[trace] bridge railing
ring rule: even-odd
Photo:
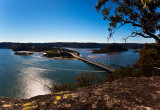
[[[106,66],[112,69],[116,70],[120,69],[113,66],[105,64],[92,60],[82,57],[80,57],[89,61],[91,61],[101,65]]]

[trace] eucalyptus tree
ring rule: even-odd
[[[102,13],[103,17],[104,20],[108,20],[109,22],[109,29],[108,27],[109,34],[108,38],[114,37],[113,36],[113,32],[114,34],[115,30],[125,25],[131,25],[131,35],[126,37],[127,38],[122,38],[125,40],[129,37],[142,36],[140,37],[149,38],[154,38],[159,45],[160,43],[160,37],[158,34],[158,33],[160,30],[160,0],[98,0],[98,2],[96,6],[96,10],[101,13]]]

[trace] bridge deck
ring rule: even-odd
[[[116,70],[118,70],[118,68],[108,65],[101,63],[90,60],[80,56],[76,55],[73,53],[71,53],[73,56],[86,62],[98,67],[106,71],[113,72]]]

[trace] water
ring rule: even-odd
[[[93,55],[92,50],[96,50],[94,49],[77,49],[79,50],[75,50],[78,51],[81,55],[82,53],[82,56],[88,59],[92,60],[105,64],[110,65],[115,64],[121,66],[125,66],[134,64],[138,59],[139,58],[139,54],[138,53],[134,53],[135,50],[133,49],[129,49],[129,51],[120,52],[116,53],[108,54],[94,54]]]
[[[101,73],[102,70],[99,69],[93,66],[87,64],[80,60],[76,59],[64,59],[66,60],[58,59],[53,59],[45,58],[40,54],[36,53],[32,56],[20,56],[14,55],[12,50],[6,49],[0,49],[0,96],[12,97],[19,98],[29,98],[38,95],[48,94],[52,92],[51,91],[50,86],[51,88],[53,84],[64,82],[70,83],[68,82],[73,82],[74,78],[75,77],[85,72],[94,72],[100,76],[105,78],[106,74],[107,73]],[[119,54],[109,55],[103,54],[97,55],[96,53],[97,58],[90,58],[93,60],[98,60],[105,63],[110,63],[123,65],[132,64],[136,62],[139,56],[138,54],[133,53],[133,50],[131,50],[127,52],[123,52]],[[89,51],[85,51],[88,49],[79,49],[81,50],[77,50],[85,57],[88,57],[88,55],[94,55]],[[105,59],[109,59],[110,60],[105,60]],[[99,71],[101,72],[96,72]]]

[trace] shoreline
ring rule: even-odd
[[[91,53],[96,54],[103,54],[112,55],[119,54],[123,52],[127,52],[126,51],[122,51],[112,52],[97,52],[95,53],[94,51]]]
[[[34,56],[34,53],[42,54],[41,58],[42,57],[43,57],[51,59],[63,59],[61,60],[66,59],[78,59],[74,57],[73,58],[69,58],[57,57],[48,57],[43,55],[47,52],[40,52],[28,51],[12,51],[15,52],[22,52],[31,53],[32,52]]]
[[[43,57],[51,59],[63,59],[61,60],[66,59],[78,59],[74,57],[75,58],[69,58],[57,57],[53,57],[41,56]]]

